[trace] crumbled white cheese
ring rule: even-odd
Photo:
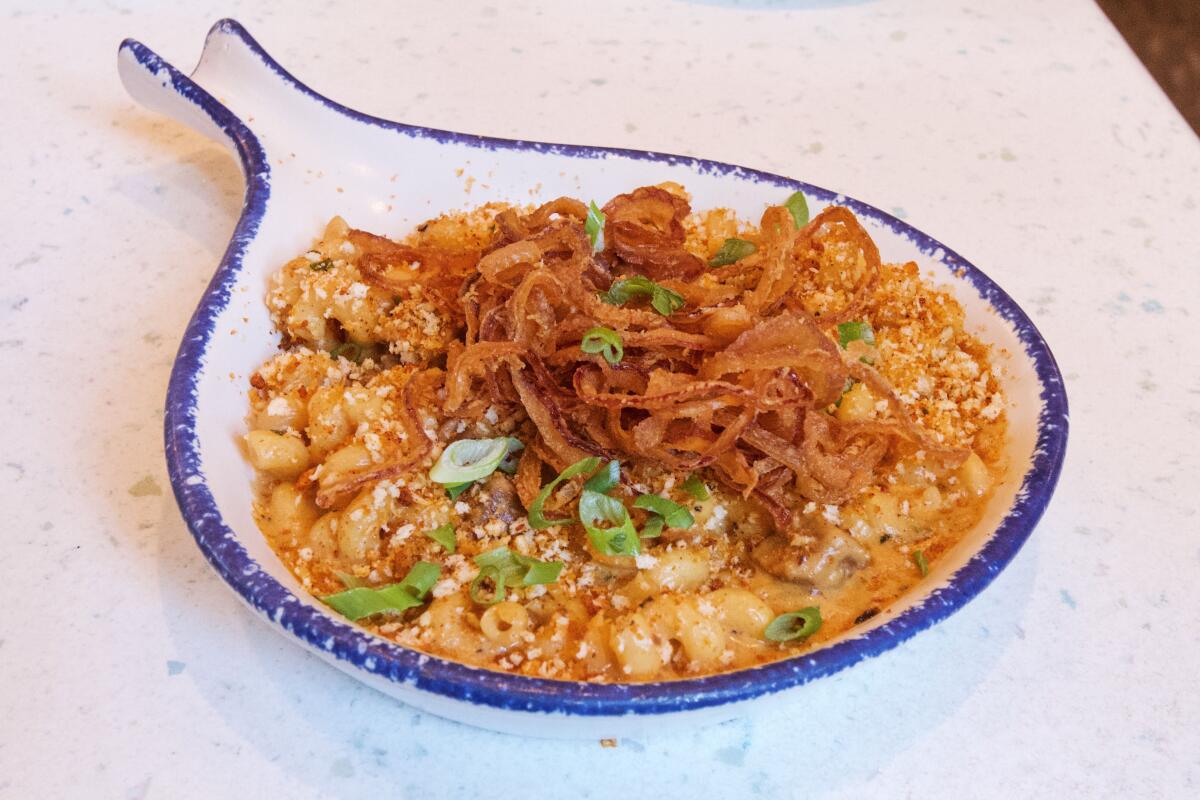
[[[397,528],[392,535],[390,541],[391,546],[394,547],[407,540],[416,531],[416,526],[412,524],[404,524]]]
[[[724,526],[728,511],[723,505],[715,504],[712,509],[709,516],[704,525],[705,530],[715,531]]]
[[[858,519],[850,526],[850,533],[857,539],[864,540],[869,538],[872,534],[871,526],[862,519]]]
[[[993,394],[987,405],[980,411],[980,415],[987,420],[992,421],[996,419],[1003,410],[1003,403],[999,394]]]
[[[272,399],[265,410],[268,416],[285,416],[292,413],[292,408],[290,403],[287,398],[280,396]]]
[[[377,433],[369,432],[363,438],[363,442],[374,462],[378,462],[382,460],[382,443],[380,437]]]
[[[436,583],[430,592],[434,598],[440,598],[454,594],[460,589],[462,584],[453,578],[444,578]]]

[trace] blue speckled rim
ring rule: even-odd
[[[983,590],[1013,558],[1037,524],[1054,490],[1064,458],[1068,429],[1067,402],[1060,372],[1048,347],[1028,317],[1000,287],[955,252],[878,208],[812,185],[768,173],[707,160],[636,150],[549,144],[475,136],[391,122],[355,112],[316,93],[282,69],[235,20],[221,20],[209,33],[238,36],[277,75],[311,98],[359,122],[418,137],[488,149],[529,149],[583,158],[620,157],[685,165],[702,173],[736,176],[793,191],[798,189],[826,203],[839,203],[913,241],[923,253],[957,270],[1002,317],[1013,325],[1042,385],[1036,452],[1013,507],[983,549],[920,605],[862,635],[798,657],[740,671],[694,679],[642,684],[606,685],[537,679],[475,668],[402,648],[331,617],[301,601],[252,559],[222,517],[202,473],[196,417],[198,379],[218,315],[228,304],[247,243],[254,237],[270,196],[270,169],[258,141],[240,120],[203,90],[140,43],[128,39],[120,46],[151,72],[168,77],[174,90],[204,111],[235,145],[248,181],[244,207],[228,249],[186,329],[170,379],[165,412],[165,447],[170,477],[180,509],[202,552],[215,569],[252,607],[306,643],[373,676],[449,698],[505,710],[589,716],[655,715],[745,701],[806,683],[886,651],[950,615]]]

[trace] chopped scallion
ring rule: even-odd
[[[485,570],[495,570],[501,582],[507,585],[521,584],[527,586],[552,583],[556,581],[564,566],[563,562],[548,562],[510,551],[507,547],[502,546],[474,557],[475,564],[480,567],[481,573]]]
[[[650,511],[660,516],[667,527],[676,528],[689,528],[695,520],[686,507],[658,495],[645,494],[638,497],[633,503],[634,507]]]
[[[669,289],[662,287],[656,287],[651,300],[651,305],[660,315],[669,316],[684,306],[685,302],[683,297],[677,293]]]
[[[809,211],[805,195],[802,192],[798,191],[794,193],[785,201],[784,206],[791,214],[795,222],[797,228],[802,228],[809,223]]]
[[[606,219],[605,215],[592,200],[589,205],[584,227],[591,243],[594,252],[598,252],[604,248],[604,230]]]
[[[617,364],[622,360],[624,352],[621,337],[616,331],[606,327],[594,327],[584,332],[580,346],[582,352],[592,354],[600,354],[609,364]]]
[[[514,475],[518,467],[520,458],[516,455],[518,448],[511,448],[497,467],[498,470],[509,475]]]
[[[352,341],[347,341],[332,348],[329,352],[330,356],[335,359],[345,358],[356,364],[360,364],[363,360],[365,353],[365,348],[361,345]]]
[[[311,270],[321,272],[326,271],[333,267],[333,259],[325,258],[315,262],[310,263],[309,266]]]
[[[850,322],[840,323],[837,327],[840,346],[844,349],[851,343],[855,341],[861,341],[872,348],[876,342],[874,332],[869,322],[863,321],[852,321]]]
[[[531,528],[538,529],[544,529],[552,526],[568,524],[573,521],[569,519],[547,519],[543,513],[544,504],[554,489],[564,481],[582,475],[595,471],[600,464],[600,458],[594,456],[582,459],[568,467],[547,485],[543,487],[528,509],[528,521]]]
[[[579,502],[579,517],[595,550],[606,556],[635,555],[640,553],[640,540],[627,509],[619,500],[597,492],[584,489]],[[600,527],[598,523],[606,523],[609,527]]]
[[[645,539],[652,539],[660,536],[664,528],[664,519],[654,514],[647,519],[639,533],[640,538]]]
[[[927,576],[929,572],[929,566],[927,558],[923,551],[924,550],[916,550],[912,555],[913,560],[917,567],[922,577]]]
[[[406,587],[417,597],[424,597],[432,588],[440,576],[441,566],[430,562],[418,561],[409,571],[399,585]]]
[[[603,494],[609,492],[620,483],[620,462],[614,458],[606,464],[584,483],[584,488]]]
[[[531,564],[522,581],[526,585],[550,584],[557,580],[565,565],[561,562],[548,562],[530,559],[535,562]]]
[[[365,587],[369,587],[369,583],[364,579],[349,573],[341,572],[336,572],[336,576],[347,589],[351,589]]]
[[[447,523],[437,528],[423,532],[425,536],[438,543],[447,553],[454,553],[456,550],[456,532],[452,523]]]
[[[327,605],[352,620],[356,620],[382,613],[398,613],[423,604],[424,599],[440,575],[441,566],[429,562],[419,561],[410,570],[402,581],[380,588],[357,587],[321,598]]]
[[[607,292],[600,293],[600,297],[603,301],[612,305],[623,305],[634,297],[650,297],[652,308],[663,316],[668,316],[681,308],[685,305],[684,298],[677,293],[660,285],[644,276],[638,275],[615,280]]]
[[[701,501],[708,499],[710,493],[706,485],[698,476],[693,473],[681,484],[681,489],[695,499]]]
[[[511,437],[501,437],[492,439],[464,439],[453,442],[446,447],[429,473],[430,480],[448,486],[456,486],[469,483],[486,477],[494,472],[508,453],[523,446],[519,440]]]
[[[709,267],[719,267],[733,264],[757,251],[756,245],[750,241],[738,238],[727,238],[717,252],[709,261]]]
[[[846,394],[853,386],[855,382],[848,377],[845,382],[841,393],[833,405],[839,409]]]
[[[474,481],[469,481],[464,483],[446,485],[445,488],[450,499],[455,500],[463,493],[473,485],[474,485]]]
[[[481,568],[494,568],[500,571],[506,579],[516,580],[524,573],[514,554],[506,546],[501,546],[475,556],[472,560]]]
[[[469,587],[469,595],[473,601],[481,605],[494,605],[504,600],[506,594],[505,585],[505,578],[502,572],[493,566],[485,566],[480,568],[479,572]],[[488,594],[484,595],[486,581],[491,581],[493,587]]]
[[[767,626],[762,635],[769,641],[783,642],[801,640],[809,637],[820,629],[822,622],[820,611],[818,607],[812,606],[793,612],[784,613],[774,618]]]

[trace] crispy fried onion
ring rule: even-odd
[[[412,290],[417,289],[438,306],[453,315],[458,315],[458,292],[465,276],[474,270],[481,254],[476,249],[454,250],[427,244],[407,245],[361,230],[351,229],[346,238],[354,245],[357,256],[356,265],[365,283],[406,298]]]
[[[871,483],[879,467],[904,443],[952,461],[966,454],[940,446],[911,419],[884,377],[868,365],[848,361],[835,341],[834,323],[861,315],[875,288],[880,267],[879,252],[850,210],[830,207],[798,230],[785,207],[771,207],[764,213],[755,255],[730,267],[712,270],[684,247],[688,202],[662,188],[645,186],[605,204],[604,250],[596,254],[584,230],[585,207],[577,201],[562,197],[524,216],[510,210],[497,217],[496,240],[458,293],[467,332],[448,357],[444,411],[451,416],[477,416],[483,402],[524,413],[534,433],[518,468],[517,489],[527,503],[541,486],[543,465],[559,470],[585,456],[649,462],[674,471],[702,469],[743,496],[758,498],[778,527],[788,526],[797,499],[840,503]],[[837,263],[846,262],[845,307],[816,319],[804,309],[800,274],[813,271],[826,248]],[[617,307],[602,300],[613,276],[643,275],[680,293],[688,305],[668,317],[656,312],[643,297]],[[889,409],[879,420],[845,423],[828,413],[851,379],[863,382]],[[623,343],[624,355],[616,365],[579,347],[586,330],[599,326],[615,330]]]
[[[603,207],[606,216],[605,233],[605,251],[638,268],[639,272],[655,280],[670,278],[692,279],[704,272],[705,263],[682,247],[686,237],[683,221],[690,212],[689,204],[681,197],[658,187],[641,187],[631,193],[619,195]]]

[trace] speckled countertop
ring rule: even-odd
[[[6,252],[0,291],[0,533],[0,797],[476,797],[506,794],[564,797],[1196,797],[1200,792],[1200,522],[1200,367],[1195,332],[1200,297],[1200,145],[1097,9],[1087,0],[760,2],[461,3],[453,13],[415,4],[358,3],[273,13],[248,3],[162,4],[130,0],[93,11],[70,3],[7,4],[0,30]],[[1072,401],[1072,442],[1058,493],[1030,544],[986,592],[953,618],[889,653],[796,692],[754,718],[688,733],[600,744],[524,740],[477,731],[413,712],[315,660],[246,614],[194,548],[167,488],[161,443],[162,400],[171,359],[189,313],[225,245],[240,208],[241,180],[234,162],[218,147],[137,107],[122,93],[113,64],[118,39],[133,34],[185,68],[193,62],[210,22],[234,15],[304,80],[352,106],[393,118],[480,133],[683,152],[755,166],[842,190],[893,212],[955,247],[994,276],[1031,313],[1060,359]]]

